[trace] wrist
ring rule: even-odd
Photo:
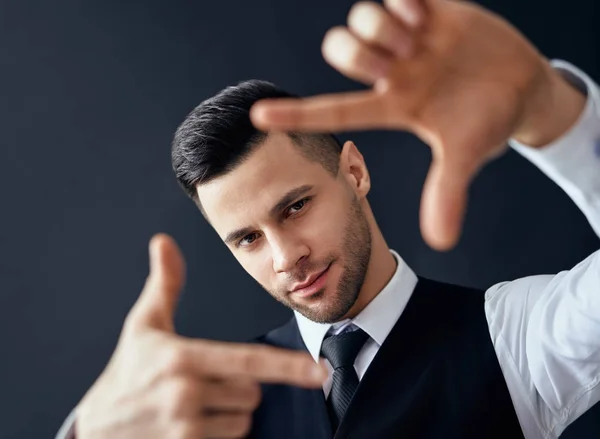
[[[586,97],[563,78],[546,60],[542,60],[542,66],[532,79],[531,84],[525,98],[521,120],[512,136],[510,136],[518,142],[533,148],[541,148],[551,143],[566,133],[576,122],[584,110],[586,103]]]

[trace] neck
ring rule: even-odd
[[[371,255],[367,271],[363,285],[356,301],[344,319],[356,317],[383,289],[389,282],[393,276],[397,268],[397,262],[391,252],[380,230],[373,220],[371,227],[372,236],[371,251]]]

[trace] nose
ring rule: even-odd
[[[307,245],[303,244],[301,240],[296,239],[288,234],[282,234],[277,236],[271,236],[271,244],[273,267],[274,273],[280,273],[292,271],[299,261],[308,256],[310,251]]]

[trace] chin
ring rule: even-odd
[[[345,300],[337,295],[327,294],[325,289],[316,293],[309,299],[311,303],[307,304],[297,304],[293,308],[307,318],[318,323],[335,323],[343,319],[350,310],[354,304],[355,300],[351,301]]]

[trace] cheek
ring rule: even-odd
[[[329,205],[321,212],[312,219],[307,231],[309,235],[313,248],[325,251],[331,251],[333,247],[340,247],[342,242],[346,224],[347,213],[344,211],[343,206],[339,206]]]

